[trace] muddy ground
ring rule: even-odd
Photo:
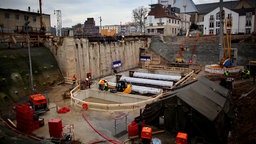
[[[250,80],[235,80],[234,84],[234,88],[232,92],[232,99],[237,107],[237,115],[233,123],[232,129],[230,135],[228,144],[249,144],[256,143],[256,89],[256,85],[251,78]],[[29,143],[33,144],[42,143],[51,143],[46,140],[40,142],[23,135],[18,134],[5,125],[1,120],[0,122],[0,143],[18,143],[16,144],[25,143]],[[51,99],[55,101],[55,103],[61,106],[66,102],[62,100],[62,95],[66,90],[70,89],[70,86],[64,85],[60,85],[55,88],[49,90],[49,94],[53,96]],[[6,118],[14,119],[15,112],[12,109],[13,105],[9,107],[6,107],[6,109],[2,110],[1,116],[6,120]],[[58,97],[58,99],[54,98]]]

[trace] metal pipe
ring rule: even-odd
[[[132,85],[131,89],[132,91],[137,92],[141,94],[158,94],[162,93],[163,90],[161,89],[149,87],[140,86],[134,85]],[[109,85],[115,87],[116,85],[116,83],[110,82],[108,82]]]
[[[158,86],[171,87],[173,84],[173,82],[167,81],[156,80],[144,79],[139,78],[127,77],[122,76],[120,80],[125,80],[126,82],[133,83],[145,84]]]
[[[138,72],[134,72],[133,75],[133,77],[145,78],[150,79],[166,80],[169,81],[179,81],[181,78],[181,76],[166,75],[158,74],[144,73]]]

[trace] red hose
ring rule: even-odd
[[[102,134],[97,130],[96,130],[94,126],[93,128],[93,126],[87,119],[84,113],[84,109],[83,108],[82,114],[84,119],[91,127],[91,128],[103,138],[109,142],[113,143],[114,144],[123,144],[121,142],[114,140],[112,140],[108,138]],[[103,141],[98,141],[95,143],[101,142]],[[92,144],[96,144],[94,143],[96,142],[92,143]]]
[[[11,129],[17,133],[21,134],[34,139],[40,141],[41,141],[43,140],[39,138],[34,136],[20,131],[16,129],[9,125],[6,121],[1,118],[3,117],[0,117],[1,121]]]

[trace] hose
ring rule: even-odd
[[[16,129],[11,126],[3,119],[1,118],[3,117],[0,117],[1,121],[6,125],[12,130],[16,132],[17,133],[21,134],[34,139],[40,141],[42,141],[42,139],[34,136],[20,131]]]
[[[112,140],[108,138],[102,134],[89,122],[84,113],[84,109],[83,108],[82,115],[85,121],[89,124],[91,128],[103,138],[109,142],[113,143],[114,144],[123,144],[121,142],[114,140]],[[95,144],[100,142],[104,142],[102,140],[95,142],[91,143],[91,144]]]

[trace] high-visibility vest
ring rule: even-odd
[[[72,78],[73,83],[74,82],[76,81],[76,77],[74,75]]]
[[[249,75],[250,75],[250,70],[247,70],[246,74]]]

